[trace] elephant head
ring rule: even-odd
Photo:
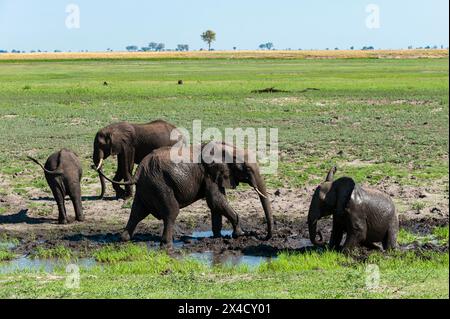
[[[125,150],[133,145],[134,132],[134,128],[127,123],[123,122],[123,123],[114,124],[106,127],[98,131],[94,139],[93,154],[93,162],[97,171],[101,171],[104,160],[111,156],[117,155],[123,153]],[[100,198],[103,198],[105,191],[105,181],[103,175],[99,174],[101,185],[101,193]]]
[[[260,173],[258,165],[249,160],[248,152],[237,149],[224,143],[213,143],[222,155],[218,158],[215,156],[203,162],[207,173],[211,179],[218,185],[220,189],[234,189],[241,183],[245,183],[251,186],[258,194],[265,214],[267,225],[267,235],[266,239],[272,238],[273,225],[272,208],[267,193],[265,183]],[[205,157],[205,152],[203,152],[203,160]]]
[[[319,219],[334,214],[343,214],[346,206],[355,186],[355,184],[353,180],[349,178],[341,178],[334,182],[334,175],[336,172],[337,168],[333,167],[328,173],[325,181],[316,188],[310,206],[308,216],[308,224],[310,240],[315,245],[322,246],[324,244],[321,232],[317,230],[317,223]],[[319,236],[319,240],[316,239],[317,235]]]

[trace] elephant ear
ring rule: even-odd
[[[347,177],[343,177],[333,183],[329,193],[327,195],[327,206],[329,201],[333,203],[333,207],[335,207],[336,214],[339,216],[343,215],[348,204],[351,198],[351,196],[356,185],[353,179]]]
[[[230,147],[223,143],[214,142],[204,145],[202,157],[202,161],[207,173],[213,182],[219,185],[220,188],[224,189],[237,188],[238,183],[230,166],[233,165],[234,160],[233,153],[230,153]],[[231,159],[232,163],[228,163]]]
[[[107,143],[109,142],[112,156],[113,155],[121,154],[125,149],[133,146],[134,134],[134,128],[130,125],[123,125],[119,127],[112,130],[108,135]]]
[[[207,172],[211,180],[215,183],[222,189],[233,189],[237,186],[233,176],[227,164],[222,164],[215,163],[211,164],[207,164],[206,167]]]

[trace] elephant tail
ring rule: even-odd
[[[114,184],[124,186],[128,186],[135,185],[137,182],[137,178],[139,175],[140,170],[139,167],[136,173],[131,179],[130,181],[121,182],[115,181],[109,178],[103,173],[102,169],[97,170],[95,166],[94,164],[91,168],[97,171],[100,177],[105,179],[111,183]]]
[[[53,175],[63,175],[63,170],[59,167],[56,169],[52,171],[48,170],[36,159],[30,156],[27,156],[27,158],[39,165],[44,171],[46,174]]]

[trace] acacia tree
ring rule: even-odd
[[[210,52],[211,48],[211,43],[215,41],[216,39],[216,34],[215,32],[211,30],[208,30],[201,34],[201,36],[202,40],[208,44],[208,49]]]

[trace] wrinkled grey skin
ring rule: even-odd
[[[376,190],[363,188],[356,184],[351,178],[345,177],[340,178],[334,181],[334,174],[336,170],[335,167],[330,170],[325,181],[316,189],[311,202],[308,217],[308,222],[310,238],[311,242],[315,245],[323,245],[322,236],[317,230],[317,221],[326,216],[333,215],[333,228],[329,245],[331,249],[339,249],[344,233],[347,233],[343,249],[346,253],[361,245],[373,248],[377,247],[373,244],[381,242],[384,249],[395,249],[397,246],[397,236],[399,228],[399,224],[394,204],[390,197]],[[319,234],[320,240],[315,239]]]
[[[44,166],[35,159],[31,157],[27,157],[39,165],[40,165],[44,172],[46,179],[58,206],[59,216],[58,220],[59,224],[67,224],[68,222],[65,205],[65,198],[67,194],[69,196],[73,204],[77,221],[83,221],[84,217],[81,200],[81,189],[80,184],[82,176],[82,167],[80,161],[75,153],[67,149],[63,149],[50,155]]]
[[[170,136],[171,132],[177,128],[175,126],[162,120],[157,120],[146,124],[132,124],[124,122],[112,124],[98,131],[94,140],[93,155],[93,161],[98,170],[102,170],[100,163],[111,155],[117,155],[117,169],[114,177],[114,181],[119,181],[123,180],[127,181],[131,180],[134,164],[139,164],[143,158],[155,149],[165,146],[173,146],[177,141],[171,141]],[[132,196],[132,187],[129,185],[125,185],[125,191],[118,185],[113,185],[117,198],[128,198]],[[105,191],[105,181],[101,174],[99,174],[102,188],[99,198],[103,198]]]
[[[130,240],[138,223],[150,214],[164,222],[164,228],[162,236],[161,245],[170,248],[172,244],[174,223],[181,209],[201,199],[205,198],[212,215],[212,229],[215,237],[221,237],[222,221],[222,216],[226,217],[232,225],[234,238],[244,234],[239,223],[239,217],[229,204],[226,197],[226,188],[236,188],[241,182],[249,184],[257,191],[265,213],[268,228],[267,239],[271,238],[273,225],[271,204],[268,198],[264,180],[260,174],[258,165],[245,162],[238,163],[234,154],[232,163],[203,162],[193,163],[174,163],[170,157],[170,146],[156,150],[146,157],[141,163],[132,182],[136,184],[136,191],[128,223],[122,235],[124,241]],[[222,154],[238,152],[243,152],[221,143],[216,143]],[[193,149],[189,148],[188,153],[192,154]]]

